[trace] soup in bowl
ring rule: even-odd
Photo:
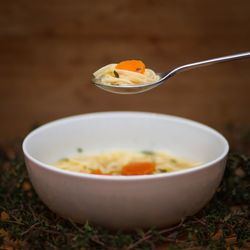
[[[113,229],[126,229],[158,227],[166,227],[179,222],[189,216],[194,214],[207,204],[214,194],[223,176],[229,146],[225,138],[215,130],[199,123],[187,119],[161,114],[141,112],[101,112],[70,117],[51,122],[38,128],[30,133],[23,142],[23,150],[30,179],[37,193],[43,202],[53,211],[63,217],[81,223],[89,222]],[[94,170],[99,169],[99,172],[84,171],[85,163],[79,167],[80,171],[75,171],[69,168],[58,167],[56,163],[60,160],[66,161],[79,154],[83,157],[100,157],[104,154],[108,159],[114,170],[111,174],[105,174],[106,169],[100,169],[105,166],[97,160],[87,166]],[[150,162],[155,165],[155,171],[132,174],[123,174],[117,170],[119,167],[111,156],[118,151],[116,157],[121,163],[121,170],[131,163],[130,170],[134,171],[136,164]],[[164,171],[156,169],[158,162],[167,167],[171,167],[170,159],[177,161],[180,167]],[[162,162],[158,156],[160,152],[168,157]],[[140,154],[145,154],[146,158],[140,158]],[[124,153],[126,160],[122,161]]]

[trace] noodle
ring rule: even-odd
[[[123,168],[129,164],[134,163],[145,163],[150,163],[155,165],[155,170],[151,173],[153,174],[176,171],[183,169],[194,167],[197,163],[185,161],[172,156],[162,151],[157,151],[152,152],[146,151],[139,152],[135,151],[112,151],[96,154],[84,154],[84,153],[71,156],[71,157],[57,161],[54,165],[59,168],[76,172],[91,173],[101,174],[116,175],[121,175]]]
[[[132,85],[148,83],[149,84],[158,81],[160,77],[152,70],[146,68],[144,74],[133,71],[122,69],[120,69],[116,68],[117,64],[109,64],[97,70],[94,74],[93,74],[95,78],[100,84],[109,85]]]

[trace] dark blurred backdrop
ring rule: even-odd
[[[183,73],[172,79],[165,85],[146,93],[132,96],[122,96],[106,93],[93,86],[90,82],[92,72],[106,64],[127,59],[141,59],[151,68],[157,71],[163,71],[179,65],[212,57],[250,50],[250,0],[235,1],[223,0],[219,1],[181,0],[170,1],[164,0],[128,0],[124,1],[106,0],[94,0],[90,1],[78,0],[46,0],[40,1],[20,0],[18,1],[0,1],[0,114],[1,120],[0,143],[18,136],[24,136],[33,124],[41,124],[59,118],[82,113],[112,110],[134,110],[158,112],[186,117],[205,123],[223,132],[229,124],[242,127],[250,127],[250,59],[242,60],[203,68]]]

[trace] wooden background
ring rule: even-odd
[[[249,110],[250,106],[250,59],[242,60],[199,69],[183,73],[172,79],[167,84],[147,93],[132,96],[122,96],[103,92],[90,84],[91,74],[102,65],[127,59],[142,59],[150,67],[158,71],[163,71],[179,65],[216,56],[250,50],[250,0],[235,1],[215,0],[206,1],[194,0],[187,1],[183,0],[168,1],[164,0],[128,0],[124,1],[104,0],[89,1],[79,0],[52,0],[34,1],[30,0],[8,1],[0,0],[0,114],[1,120],[0,143],[25,135],[34,123],[41,124],[59,118],[72,115],[91,112],[113,110],[130,110],[158,112],[186,117],[205,123],[223,132],[227,124],[250,128]]]

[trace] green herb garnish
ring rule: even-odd
[[[177,160],[173,159],[170,159],[170,162],[173,163],[177,163]]]
[[[119,78],[119,76],[118,72],[114,70],[114,76],[117,78]]]
[[[80,153],[84,152],[83,151],[83,149],[79,147],[78,149],[77,147],[77,152]]]
[[[70,160],[67,158],[62,158],[58,161],[63,161],[66,162]]]
[[[169,172],[165,169],[159,169],[160,174],[161,173],[164,173]]]
[[[147,150],[144,150],[140,152],[147,155],[152,155],[156,154],[152,151]]]

